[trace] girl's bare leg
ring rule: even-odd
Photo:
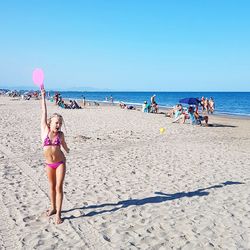
[[[65,164],[61,164],[56,170],[56,216],[55,223],[58,224],[62,223],[61,215],[61,211],[63,198],[63,182],[64,180],[66,167]]]
[[[50,216],[54,214],[56,214],[56,170],[51,168],[47,166],[46,169],[47,174],[48,178],[50,191],[49,190],[50,195],[51,207],[47,212],[47,215]]]

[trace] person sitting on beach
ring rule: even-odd
[[[189,106],[187,113],[183,114],[184,115],[183,118],[183,124],[187,121],[185,120],[190,120],[190,123],[194,125],[195,124],[197,124],[196,118],[194,114],[194,108],[195,107]]]
[[[62,100],[58,103],[59,108],[60,107],[66,109],[71,109],[70,104],[64,102],[66,101]]]
[[[188,113],[186,114],[184,114],[183,119],[183,123],[185,123],[185,121],[189,119],[191,123],[191,124],[196,125],[201,125],[201,122],[204,121],[205,121],[206,125],[208,124],[208,116],[203,116],[199,115],[197,110],[195,111],[194,107],[190,106],[188,109]]]
[[[120,101],[119,105],[121,109],[125,109],[127,105],[125,103],[121,102]]]
[[[75,100],[71,101],[73,100],[70,100],[69,108],[72,109],[81,109],[81,108]]]
[[[179,112],[183,112],[183,109],[182,104],[176,104],[170,111],[166,113],[166,117],[175,118],[177,118],[179,114]]]
[[[52,95],[50,98],[50,102],[54,102],[54,99]]]
[[[75,109],[74,104],[72,100],[68,101],[71,103],[69,105],[70,109]]]
[[[126,105],[125,103],[121,102],[120,101],[119,105],[122,109],[126,109],[135,110],[135,107],[131,105]]]
[[[67,108],[66,105],[62,99],[61,98],[58,102],[58,106],[62,108]]]
[[[76,110],[77,109],[81,109],[81,107],[77,102],[76,100],[73,100],[73,104]]]
[[[136,110],[136,108],[132,105],[128,105],[127,104],[126,109],[132,110]]]
[[[38,100],[39,99],[39,95],[37,91],[36,91],[33,93],[33,97]]]
[[[158,113],[158,105],[155,101],[151,106],[151,112],[154,113]]]
[[[150,109],[150,105],[146,102],[148,101],[144,101],[143,105],[142,106],[142,112],[149,113]]]
[[[198,124],[202,124],[202,121],[205,121],[205,125],[208,125],[208,116],[204,116],[200,115],[199,114],[197,110],[194,112],[194,115]]]
[[[175,112],[176,106],[175,104],[174,108],[173,106],[171,110],[170,108],[170,110],[166,112],[165,116],[168,117],[173,118]]]
[[[175,109],[174,107],[173,115],[174,119],[173,123],[180,121],[180,120],[184,120],[185,113],[183,109],[183,106],[181,104],[177,104],[176,107]]]
[[[32,95],[27,94],[25,95],[23,95],[23,99],[26,100],[30,100],[31,96]]]
[[[61,130],[63,119],[61,115],[54,113],[48,120],[47,118],[46,93],[43,88],[41,91],[42,100],[41,104],[42,108],[41,125],[41,137],[42,141],[45,160],[46,170],[48,178],[50,190],[50,194],[51,208],[47,212],[47,216],[56,215],[55,219],[55,223],[58,224],[62,223],[61,215],[63,196],[63,183],[65,175],[66,169],[66,159],[64,154],[61,149],[61,146],[69,154],[69,149],[65,141],[64,134]]]

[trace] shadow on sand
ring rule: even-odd
[[[188,192],[182,192],[171,194],[169,194],[161,192],[155,192],[156,196],[149,197],[141,199],[132,199],[116,202],[118,203],[107,203],[96,205],[92,205],[80,207],[62,211],[64,213],[70,212],[76,210],[97,209],[107,207],[111,207],[111,209],[103,209],[100,211],[91,211],[84,214],[76,217],[74,216],[67,217],[63,217],[63,219],[69,219],[69,220],[78,218],[83,217],[89,217],[105,213],[115,212],[115,211],[132,206],[141,206],[147,204],[161,203],[164,202],[172,200],[179,199],[186,197],[205,196],[209,195],[209,192],[206,191],[210,189],[222,188],[229,185],[245,184],[241,182],[226,181],[226,182],[197,190]]]
[[[228,125],[220,124],[212,123],[214,124],[208,124],[208,127],[223,127],[236,128],[237,126],[232,125]]]

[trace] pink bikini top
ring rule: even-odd
[[[58,133],[54,141],[52,143],[51,138],[50,140],[48,133],[47,136],[44,140],[44,142],[43,146],[60,146],[61,144],[60,138]]]

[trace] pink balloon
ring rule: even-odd
[[[34,83],[40,87],[40,89],[43,89],[44,87],[44,74],[42,69],[36,68],[33,72],[33,79]]]

